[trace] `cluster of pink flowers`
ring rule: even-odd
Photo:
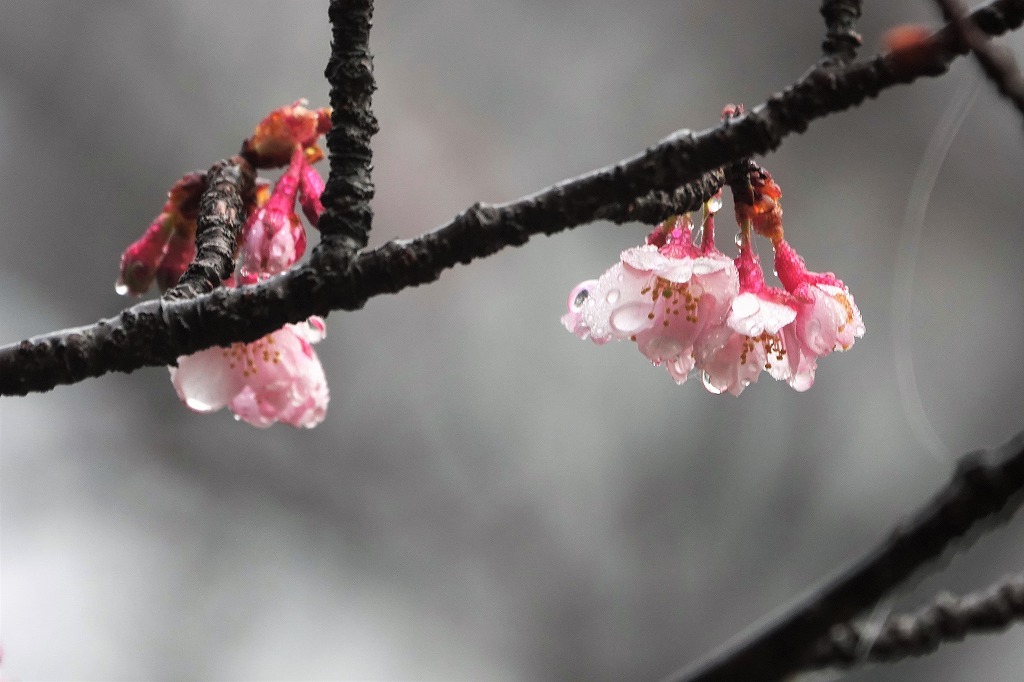
[[[177,359],[177,367],[169,367],[172,383],[182,401],[196,412],[213,412],[227,405],[238,418],[263,429],[278,421],[297,427],[314,427],[324,419],[329,396],[324,370],[312,345],[324,338],[324,320],[315,316],[298,324],[290,324],[252,343],[236,343],[227,348],[212,348]],[[303,100],[270,112],[243,144],[242,155],[257,168],[287,167],[271,190],[270,183],[259,179],[240,238],[237,275],[224,285],[251,284],[288,270],[303,256],[307,243],[305,228],[296,211],[296,201],[310,223],[316,227],[323,209],[320,198],[325,183],[313,165],[324,157],[317,140],[330,129],[330,109],[309,110]],[[199,200],[205,185],[204,173],[194,172],[185,176],[173,186],[163,210],[143,235],[123,252],[117,292],[141,295],[156,281],[161,292],[175,285],[196,254],[195,235]]]
[[[562,325],[579,337],[601,345],[612,339],[632,340],[654,365],[663,365],[675,381],[681,385],[693,370],[700,372],[705,386],[710,392],[738,395],[764,372],[802,392],[813,384],[818,358],[848,348],[865,332],[862,318],[847,287],[831,273],[810,272],[802,259],[781,236],[781,222],[774,242],[776,270],[783,288],[767,286],[754,246],[748,218],[742,225],[739,257],[729,258],[714,246],[714,214],[722,204],[717,197],[706,205],[699,247],[693,242],[690,216],[674,217],[655,228],[643,245],[622,251],[619,261],[598,279],[583,282],[570,293]]]

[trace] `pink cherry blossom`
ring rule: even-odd
[[[312,346],[325,336],[324,320],[315,316],[302,323],[290,324],[252,343],[235,343],[226,348],[216,347],[178,358],[177,367],[169,367],[172,382],[180,399],[195,412],[214,412],[227,405],[238,418],[260,428],[265,428],[278,421],[297,427],[313,428],[324,419],[329,396],[324,370]]]
[[[241,265],[243,272],[270,275],[278,274],[285,271],[301,257],[306,247],[305,229],[295,212],[295,204],[300,175],[305,162],[302,149],[296,146],[289,166],[279,179],[266,203],[250,214],[242,233]]]
[[[728,392],[737,396],[750,384],[756,382],[761,372],[766,369],[775,379],[790,379],[790,367],[786,360],[787,350],[782,330],[796,318],[797,312],[787,292],[766,286],[759,261],[748,236],[743,242],[740,255],[735,262],[739,275],[740,292],[731,302],[724,324],[708,329],[694,345],[695,366],[702,371],[704,386],[713,393]]]
[[[645,245],[623,251],[619,261],[598,279],[583,282],[571,292],[568,302],[569,311],[562,319],[563,326],[580,338],[602,344],[612,339],[629,339],[636,342],[640,351],[656,365],[664,365],[674,379],[682,384],[693,365],[692,346],[705,327],[721,323],[738,288],[737,272],[731,260],[713,248],[713,236],[707,236],[701,249],[692,244],[689,217],[682,216],[663,223],[651,233]],[[706,224],[705,235],[712,234],[713,224]]]
[[[787,291],[791,293],[797,310],[797,315],[789,332],[790,363],[795,381],[789,382],[798,390],[807,390],[813,383],[817,359],[836,351],[848,350],[866,332],[862,316],[845,284],[832,273],[809,272],[802,257],[784,240],[780,240],[775,246],[775,265],[780,279]]]

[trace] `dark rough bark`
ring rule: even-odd
[[[815,643],[804,663],[805,669],[844,668],[871,662],[885,663],[931,653],[944,643],[962,640],[969,635],[1001,632],[1024,618],[1024,574],[1007,577],[984,590],[961,596],[944,593],[937,596],[933,602],[916,612],[888,616],[877,633],[867,633],[864,627],[849,623],[838,625]]]
[[[630,222],[637,222],[653,225],[657,224],[672,216],[690,212],[699,208],[723,187],[724,179],[721,169],[706,174],[697,180],[670,192],[656,190],[638,198],[627,204],[611,204],[596,211],[592,220],[605,220],[619,224]]]
[[[964,543],[981,534],[978,526],[1007,520],[1024,501],[1024,432],[994,451],[972,453],[963,457],[951,480],[936,496],[910,519],[899,525],[892,534],[870,553],[757,634],[691,670],[673,676],[668,679],[689,682],[765,682],[779,680],[807,665],[801,665],[815,641],[835,625],[850,620],[928,563],[951,549],[957,539]]]
[[[856,20],[861,16],[861,0],[822,0],[821,12],[826,24],[826,36],[822,44],[822,48],[824,55],[820,63],[823,66],[843,66],[853,61],[862,42],[861,35],[855,31]]]
[[[246,219],[246,205],[252,201],[255,177],[255,172],[251,164],[240,156],[235,156],[214,164],[206,174],[206,186],[200,199],[196,233],[197,256],[183,274],[177,285],[165,292],[164,299],[177,300],[190,298],[213,291],[234,272],[234,256],[240,231]]]
[[[220,289],[188,301],[145,302],[94,325],[50,334],[0,348],[0,395],[20,395],[108,373],[169,364],[178,356],[237,341],[252,341],[288,323],[333,310],[353,310],[362,307],[370,297],[434,281],[447,268],[492,254],[504,248],[523,244],[534,234],[553,234],[594,220],[612,205],[625,205],[653,191],[670,192],[736,160],[775,150],[786,135],[804,131],[811,121],[851,107],[893,85],[943,73],[954,56],[967,52],[967,46],[949,25],[930,38],[927,59],[900,60],[882,55],[869,61],[835,69],[816,69],[749,113],[699,133],[679,131],[640,154],[512,202],[496,205],[476,204],[439,229],[414,239],[389,242],[378,248],[356,254],[345,248],[316,250],[310,263],[259,285],[232,290]],[[998,0],[971,15],[979,29],[995,35],[1017,27],[1024,21],[1024,0]]]
[[[337,247],[356,250],[366,246],[373,215],[370,201],[375,194],[371,177],[372,163],[371,138],[378,130],[378,123],[370,108],[372,93],[376,88],[368,45],[373,6],[372,0],[332,0],[328,9],[333,31],[332,52],[325,71],[330,87],[330,98],[332,109],[332,129],[327,135],[330,165],[330,172],[322,198],[325,211],[318,223],[323,242],[321,249]]]

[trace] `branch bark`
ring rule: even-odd
[[[826,22],[826,36],[822,44],[823,57],[819,64],[823,66],[840,66],[848,64],[855,59],[857,51],[862,43],[862,37],[855,31],[856,22],[861,16],[862,0],[823,0],[820,12]]]
[[[316,249],[310,263],[253,287],[220,289],[188,301],[147,301],[92,325],[55,332],[0,348],[0,395],[23,395],[115,371],[129,372],[141,367],[172,364],[176,358],[208,347],[258,339],[288,323],[337,310],[357,310],[371,297],[434,281],[445,269],[525,243],[534,234],[553,234],[609,215],[609,206],[624,205],[653,192],[671,192],[733,161],[776,149],[786,135],[803,132],[812,121],[857,105],[891,86],[943,73],[955,56],[969,49],[952,27],[948,25],[929,38],[923,57],[905,61],[885,55],[841,68],[816,69],[747,114],[701,132],[679,131],[635,156],[505,204],[475,204],[446,225],[412,240],[393,241],[359,254],[350,251],[351,239],[341,238],[341,248]],[[974,24],[986,34],[995,35],[1019,27],[1024,20],[1024,0],[997,0],[971,14]],[[336,110],[346,103],[331,101]]]
[[[183,274],[177,285],[165,292],[164,299],[177,300],[190,298],[213,291],[234,272],[234,257],[238,236],[246,218],[246,205],[251,202],[255,179],[255,171],[252,165],[240,155],[215,163],[206,174],[206,187],[201,196],[196,231],[196,256]]]
[[[371,97],[376,88],[373,72],[372,56],[368,47],[373,8],[373,0],[331,0],[329,12],[333,35],[331,56],[324,72],[330,85],[330,100],[332,104],[332,128],[327,135],[327,146],[329,151],[330,173],[321,199],[326,210],[317,223],[323,240],[318,248],[341,248],[354,251],[366,246],[373,216],[370,202],[374,195],[374,186],[371,179],[372,161],[371,138],[378,130],[378,123],[371,109]]]
[[[804,667],[805,656],[815,641],[835,625],[850,620],[927,564],[953,548],[954,540],[963,540],[960,549],[991,526],[980,527],[984,523],[1006,522],[1024,501],[1024,436],[1024,432],[991,453],[977,452],[964,456],[948,484],[910,519],[897,527],[890,536],[854,565],[813,592],[788,612],[759,632],[694,668],[673,675],[667,679],[678,682],[726,682],[733,681],[766,682],[778,680]]]
[[[863,627],[850,623],[836,625],[827,635],[816,642],[805,660],[805,669],[848,668],[867,663],[886,663],[931,653],[944,643],[959,641],[970,635],[1000,632],[1024,619],[1024,573],[1007,577],[984,590],[956,596],[946,592],[940,594],[929,604],[916,612],[892,615],[887,618],[878,633],[867,633]]]

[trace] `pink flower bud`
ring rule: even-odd
[[[309,162],[303,164],[300,177],[299,192],[299,202],[306,217],[312,226],[317,227],[319,219],[324,210],[321,198],[325,185],[324,181],[320,174]]]
[[[196,223],[192,222],[189,227],[174,232],[169,240],[163,257],[156,271],[156,281],[161,292],[168,290],[177,284],[185,270],[195,257],[196,253],[195,236]]]
[[[241,258],[242,274],[260,274],[271,275],[284,272],[303,255],[306,245],[305,231],[295,211],[295,203],[302,169],[305,164],[302,150],[296,147],[288,168],[278,181],[266,203],[250,215],[243,229]]]
[[[305,107],[309,102],[303,98],[289,105],[277,108],[268,114],[256,127],[252,136],[243,143],[243,153],[249,156],[257,167],[279,167],[287,163],[296,147],[310,149],[314,160],[322,159],[323,153],[316,144],[318,137],[330,130],[330,108],[326,107],[318,110],[311,110]]]
[[[176,283],[195,254],[194,244],[190,247],[182,242],[191,243],[194,239],[199,199],[204,187],[205,177],[202,172],[191,172],[179,179],[170,189],[162,211],[154,220],[141,238],[129,246],[122,255],[120,273],[115,289],[120,294],[141,295],[147,291],[156,278],[162,291]],[[186,258],[182,266],[181,259]],[[165,284],[173,279],[170,285]]]
[[[141,295],[147,291],[155,278],[158,266],[162,258],[171,234],[171,229],[168,213],[161,213],[154,220],[141,238],[126,248],[122,255],[120,266],[120,274],[115,287],[118,294]]]

